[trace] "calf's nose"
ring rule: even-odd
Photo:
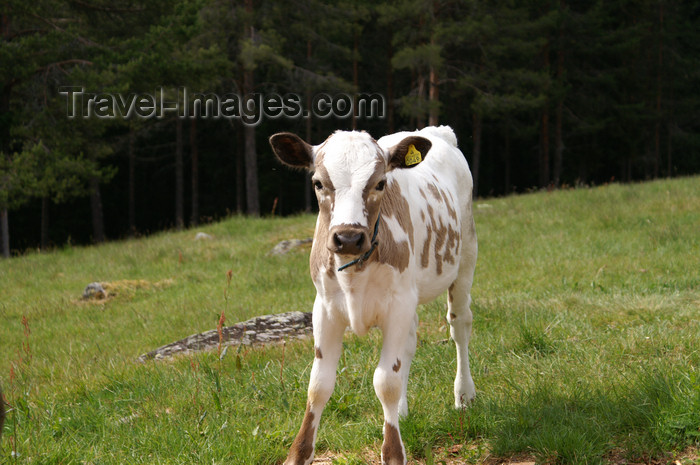
[[[333,233],[333,252],[341,254],[356,255],[364,252],[364,246],[366,241],[363,233],[354,231],[346,232],[342,232]]]

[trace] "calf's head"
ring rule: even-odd
[[[319,205],[320,227],[328,227],[326,247],[333,253],[341,255],[360,255],[371,249],[371,239],[387,184],[386,173],[394,169],[411,168],[418,165],[425,157],[432,145],[428,139],[417,136],[408,136],[392,147],[384,149],[366,132],[349,132],[337,131],[319,145],[312,146],[293,133],[277,133],[269,139],[275,155],[284,163],[292,167],[308,169],[313,172],[312,181]]]

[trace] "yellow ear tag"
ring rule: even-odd
[[[419,163],[422,161],[422,157],[421,152],[417,150],[413,144],[409,145],[407,153],[405,157],[405,166],[411,166]]]

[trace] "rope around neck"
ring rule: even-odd
[[[369,251],[368,251],[360,257],[338,268],[339,272],[349,267],[354,265],[358,265],[358,268],[361,269],[364,263],[372,254],[378,245],[378,241],[376,240],[378,232],[379,222],[381,217],[381,213],[380,213],[375,224],[373,236],[371,242],[371,247]]]

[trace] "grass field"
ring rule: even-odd
[[[700,177],[534,194],[478,201],[475,210],[480,249],[473,294],[475,320],[471,351],[477,398],[469,409],[453,410],[454,346],[448,338],[443,299],[420,309],[419,345],[409,384],[409,416],[400,425],[413,464],[499,463],[510,460],[544,463],[700,463]],[[30,253],[0,262],[0,380],[10,407],[0,446],[0,464],[280,464],[301,422],[313,352],[312,341],[293,342],[280,346],[228,351],[223,359],[210,352],[163,362],[136,363],[138,355],[194,333],[215,328],[223,309],[228,325],[260,314],[310,310],[314,294],[308,273],[308,246],[279,258],[266,254],[281,239],[311,237],[315,220],[311,216],[252,220],[233,218],[197,229],[215,236],[212,241],[193,241],[195,231],[173,232],[95,247],[69,247],[46,254]],[[334,464],[376,463],[381,442],[381,408],[371,385],[382,337],[375,331],[363,339],[347,335],[335,393],[324,412],[316,453]],[[117,294],[102,304],[82,302],[82,289],[92,281],[114,282]]]

